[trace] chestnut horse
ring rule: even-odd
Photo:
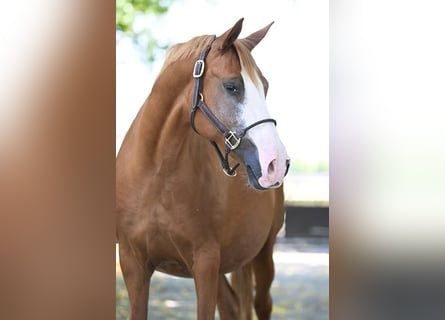
[[[214,319],[217,305],[221,320],[251,319],[253,305],[259,320],[270,319],[272,307],[270,289],[274,274],[272,252],[277,233],[282,225],[284,212],[282,183],[288,169],[290,160],[276,130],[276,122],[269,116],[265,100],[268,84],[252,57],[251,51],[265,36],[271,24],[243,39],[238,39],[242,26],[243,18],[221,36],[201,36],[172,47],[150,94],[137,115],[125,137],[116,160],[117,205],[117,233],[121,266],[130,302],[130,320],[147,319],[150,278],[155,270],[176,276],[193,277],[197,296],[197,310],[198,320]],[[225,273],[232,273],[230,285]]]

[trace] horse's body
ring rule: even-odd
[[[207,62],[203,95],[217,109],[240,103],[246,98],[223,93],[212,84],[212,78],[241,77],[240,49],[235,50],[234,42],[241,30],[241,19],[233,28],[215,40],[205,36],[196,39],[195,47],[167,61],[150,94],[127,133],[117,158],[117,232],[121,265],[130,300],[131,310],[130,319],[146,319],[150,276],[155,270],[178,276],[194,278],[198,301],[198,320],[213,319],[217,303],[221,319],[233,320],[250,317],[253,272],[256,286],[254,305],[259,320],[269,319],[272,307],[269,291],[274,273],[272,251],[276,236],[283,222],[283,192],[281,183],[285,173],[285,159],[287,164],[287,154],[279,155],[271,144],[267,152],[275,155],[271,159],[255,158],[260,152],[254,146],[254,131],[257,136],[269,136],[266,130],[275,130],[273,123],[260,123],[249,131],[229,159],[242,161],[244,166],[237,170],[237,176],[227,177],[221,169],[221,163],[207,140],[214,140],[219,145],[225,145],[222,138],[201,112],[197,112],[193,121],[199,135],[190,127],[190,103],[193,99],[193,66],[199,53],[207,46],[212,45]],[[244,121],[233,116],[233,111],[212,110],[226,125],[234,128],[244,125]],[[231,287],[223,274],[234,272]],[[252,48],[263,38],[269,28],[263,28],[259,40],[255,39]],[[230,49],[218,54],[217,49],[229,45]],[[267,84],[255,67],[259,79],[261,84]],[[243,74],[245,90],[248,96],[248,82]],[[247,183],[253,179],[255,188],[268,189],[259,191]],[[264,162],[268,164],[265,169],[260,165]],[[264,170],[270,173],[269,178],[264,174]],[[248,175],[249,164],[253,168]]]

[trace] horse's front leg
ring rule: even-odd
[[[217,298],[220,263],[220,250],[218,246],[206,244],[194,252],[193,259],[193,266],[192,268],[198,303],[198,320],[214,320]]]
[[[275,271],[274,269],[273,254],[273,247],[275,240],[275,236],[271,236],[257,256],[253,259],[253,266],[256,286],[255,291],[254,305],[258,320],[270,320],[272,309],[272,299],[270,294],[270,290]]]
[[[154,270],[148,267],[146,258],[136,257],[131,249],[122,243],[119,246],[120,263],[129,298],[130,310],[129,320],[146,320],[148,311],[148,300],[150,280]]]
[[[228,282],[224,274],[219,275],[218,292],[218,300],[217,304],[219,312],[220,318],[222,320],[240,320],[240,305],[238,297]]]

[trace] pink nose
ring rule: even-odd
[[[285,175],[287,170],[288,165],[288,161],[280,164],[277,158],[273,158],[269,163],[266,170],[264,170],[262,175],[258,181],[263,188],[267,188],[276,187],[280,186]]]

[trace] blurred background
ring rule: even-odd
[[[329,2],[325,0],[282,0],[272,3],[268,1],[207,0],[168,0],[160,1],[116,0],[116,153],[136,113],[150,92],[153,82],[162,66],[167,48],[173,44],[187,41],[196,35],[211,34],[221,35],[241,18],[245,17],[241,38],[275,21],[267,36],[253,51],[254,58],[270,84],[267,100],[270,113],[278,122],[277,128],[292,160],[290,172],[285,181],[286,207],[286,221],[277,241],[274,257],[277,271],[272,291],[274,302],[273,319],[328,319],[329,205]],[[189,279],[180,279],[156,273],[152,281],[150,301],[150,319],[194,319],[196,304],[193,281]],[[118,319],[125,319],[128,309],[128,302],[117,258],[117,300],[116,311]]]
[[[287,74],[287,70],[298,63],[313,69],[293,88],[292,107],[285,111],[304,110],[309,120],[312,110],[294,102],[310,89],[301,86],[311,82],[319,64],[309,64],[323,35],[315,33],[329,22],[329,95],[330,113],[329,206],[329,319],[432,320],[444,318],[445,214],[445,135],[443,122],[445,106],[445,2],[435,0],[332,0],[328,3],[316,1],[275,1],[268,4],[258,1],[225,1],[232,11],[216,11],[218,1],[198,3],[195,8],[213,8],[213,15],[182,16],[169,25],[174,30],[197,26],[190,35],[222,32],[241,16],[246,18],[243,35],[255,30],[273,20],[277,21],[265,40],[254,52],[256,59],[269,78],[274,75],[267,68]],[[116,29],[116,10],[123,2],[76,0],[36,0],[32,1],[0,1],[0,72],[0,307],[0,319],[113,319],[116,314],[116,300],[125,304],[124,290],[116,292],[116,259],[114,211],[115,195],[114,185],[116,145],[125,131],[116,127],[116,99],[121,99],[121,83],[137,77],[122,77],[121,35]],[[327,319],[327,247],[314,242],[327,237],[305,237],[313,241],[300,242],[298,250],[277,248],[275,259],[279,268],[287,265],[288,278],[272,289],[274,296],[290,287],[289,301],[276,297],[276,305],[284,302],[283,310],[299,310],[306,313],[300,319]],[[295,42],[296,54],[307,54],[306,60],[274,59],[274,65],[260,61],[261,54],[274,40],[289,52]],[[143,92],[131,91],[135,104],[118,102],[117,117],[123,119],[122,110],[139,109],[152,84],[147,80],[146,84],[133,80],[127,90],[140,86]],[[291,145],[317,137],[311,130],[302,135],[292,135]],[[301,74],[293,72],[286,82],[274,80],[270,90],[279,90]],[[316,277],[304,277],[319,267],[322,290],[313,290]],[[158,295],[163,306],[176,305],[169,294],[169,298]],[[151,66],[138,62],[133,69],[142,72]],[[279,28],[288,23],[303,23],[297,29]],[[275,114],[281,131],[287,119]],[[186,7],[188,2],[173,2],[169,8]],[[134,50],[137,59],[150,50]],[[148,15],[142,22],[167,16]],[[321,310],[323,316],[314,316],[310,309]],[[178,309],[165,307],[171,313],[180,313]],[[271,113],[279,107],[270,102]],[[280,241],[299,239],[282,236]],[[285,68],[276,68],[282,62],[286,61]],[[327,9],[311,10],[318,5]],[[303,158],[299,152],[293,160]],[[314,228],[319,233],[326,229]],[[130,110],[128,124],[133,116]]]

